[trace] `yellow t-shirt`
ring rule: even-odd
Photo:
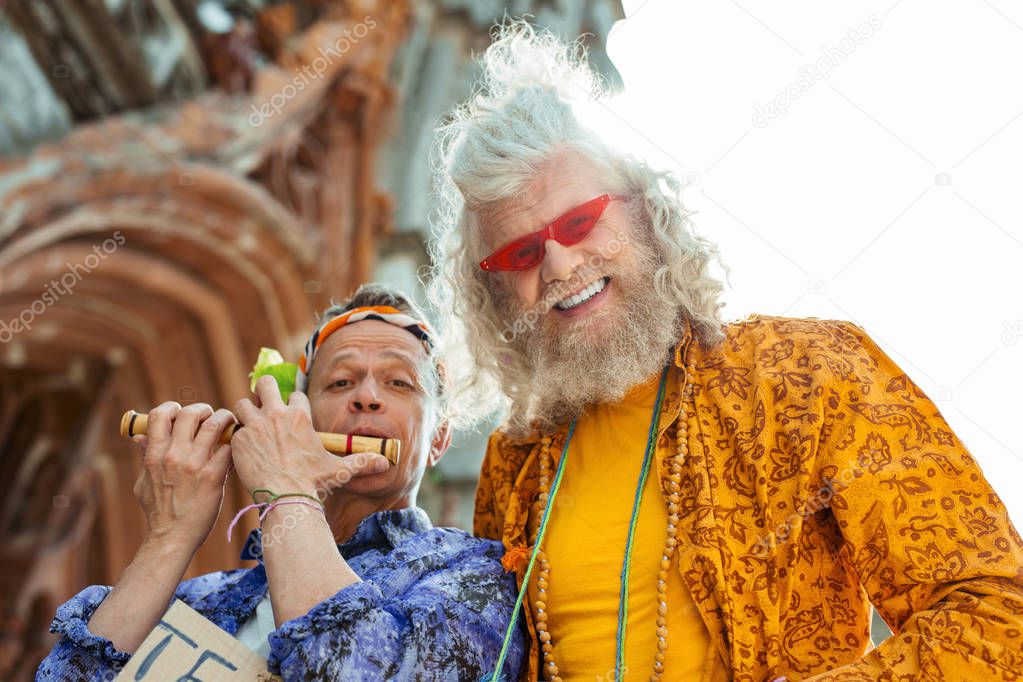
[[[547,603],[548,623],[554,658],[563,679],[613,680],[621,572],[628,529],[660,376],[632,389],[619,404],[593,406],[579,419],[569,447],[568,460],[543,543],[550,566]],[[658,487],[656,463],[652,461],[645,487],[635,534],[631,565],[625,651],[625,679],[649,679],[656,651],[657,583],[666,534],[667,507]],[[674,562],[669,572],[668,605],[668,647],[665,660],[665,678],[675,680],[701,680],[704,670],[716,668],[709,634]],[[529,585],[529,603],[536,601],[536,577]],[[538,521],[530,519],[530,534]],[[722,679],[715,673],[709,679]]]

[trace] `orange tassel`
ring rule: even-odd
[[[505,572],[510,572],[519,573],[524,571],[529,555],[529,551],[527,547],[523,546],[516,546],[507,550],[500,561]]]

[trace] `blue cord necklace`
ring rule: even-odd
[[[621,680],[624,673],[624,649],[628,610],[628,598],[632,551],[639,512],[655,449],[658,422],[664,398],[668,367],[665,367],[661,374],[655,403],[629,525],[626,545],[620,577],[620,596],[616,638],[615,681]],[[535,562],[546,532],[551,509],[562,479],[570,442],[577,423],[573,420],[569,428],[549,494],[538,528],[537,535],[522,582],[494,672],[482,679],[497,682],[506,657],[522,603],[526,594]]]

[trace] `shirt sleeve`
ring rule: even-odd
[[[83,590],[59,607],[50,627],[50,633],[62,635],[61,639],[42,662],[36,673],[36,681],[93,680],[113,680],[130,658],[130,654],[117,650],[109,639],[95,635],[88,629],[88,623],[93,614],[111,590],[108,586],[93,585]]]
[[[36,674],[36,680],[113,680],[130,659],[132,654],[117,650],[110,639],[93,634],[88,627],[90,619],[113,588],[100,585],[94,585],[84,589],[58,608],[49,631],[62,637],[38,668]],[[238,609],[232,598],[238,594],[232,583],[248,573],[248,568],[230,571],[210,573],[183,582],[177,587],[173,598],[184,602],[224,629],[228,629],[229,621]]]
[[[821,435],[822,473],[835,484],[831,507],[840,527],[845,551],[874,606],[895,634],[854,663],[811,678],[815,680],[1019,679],[1023,658],[1023,544],[1005,508],[965,446],[956,437],[931,400],[883,353],[862,329],[850,323],[839,323],[840,352],[835,366],[845,378],[826,390],[824,424]]]
[[[404,679],[443,680],[478,680],[494,671],[516,597],[514,576],[504,573],[500,563],[501,544],[468,537],[459,531],[433,529],[426,548],[420,542],[390,551],[381,570],[373,572],[380,584],[372,578],[348,586],[310,610],[305,616],[288,621],[270,635],[269,669],[290,679],[357,680]],[[523,634],[518,629],[513,632],[501,679],[516,680],[523,655]],[[452,553],[452,543],[459,545]]]

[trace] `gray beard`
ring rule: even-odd
[[[663,300],[652,285],[657,264],[651,246],[637,243],[636,254],[638,265],[631,273],[622,271],[602,273],[612,277],[611,286],[616,288],[616,300],[576,323],[560,324],[548,313],[542,316],[539,326],[516,341],[532,372],[526,421],[543,430],[549,430],[580,416],[588,405],[619,402],[630,389],[657,374],[669,360],[683,329],[683,316],[677,308]]]

